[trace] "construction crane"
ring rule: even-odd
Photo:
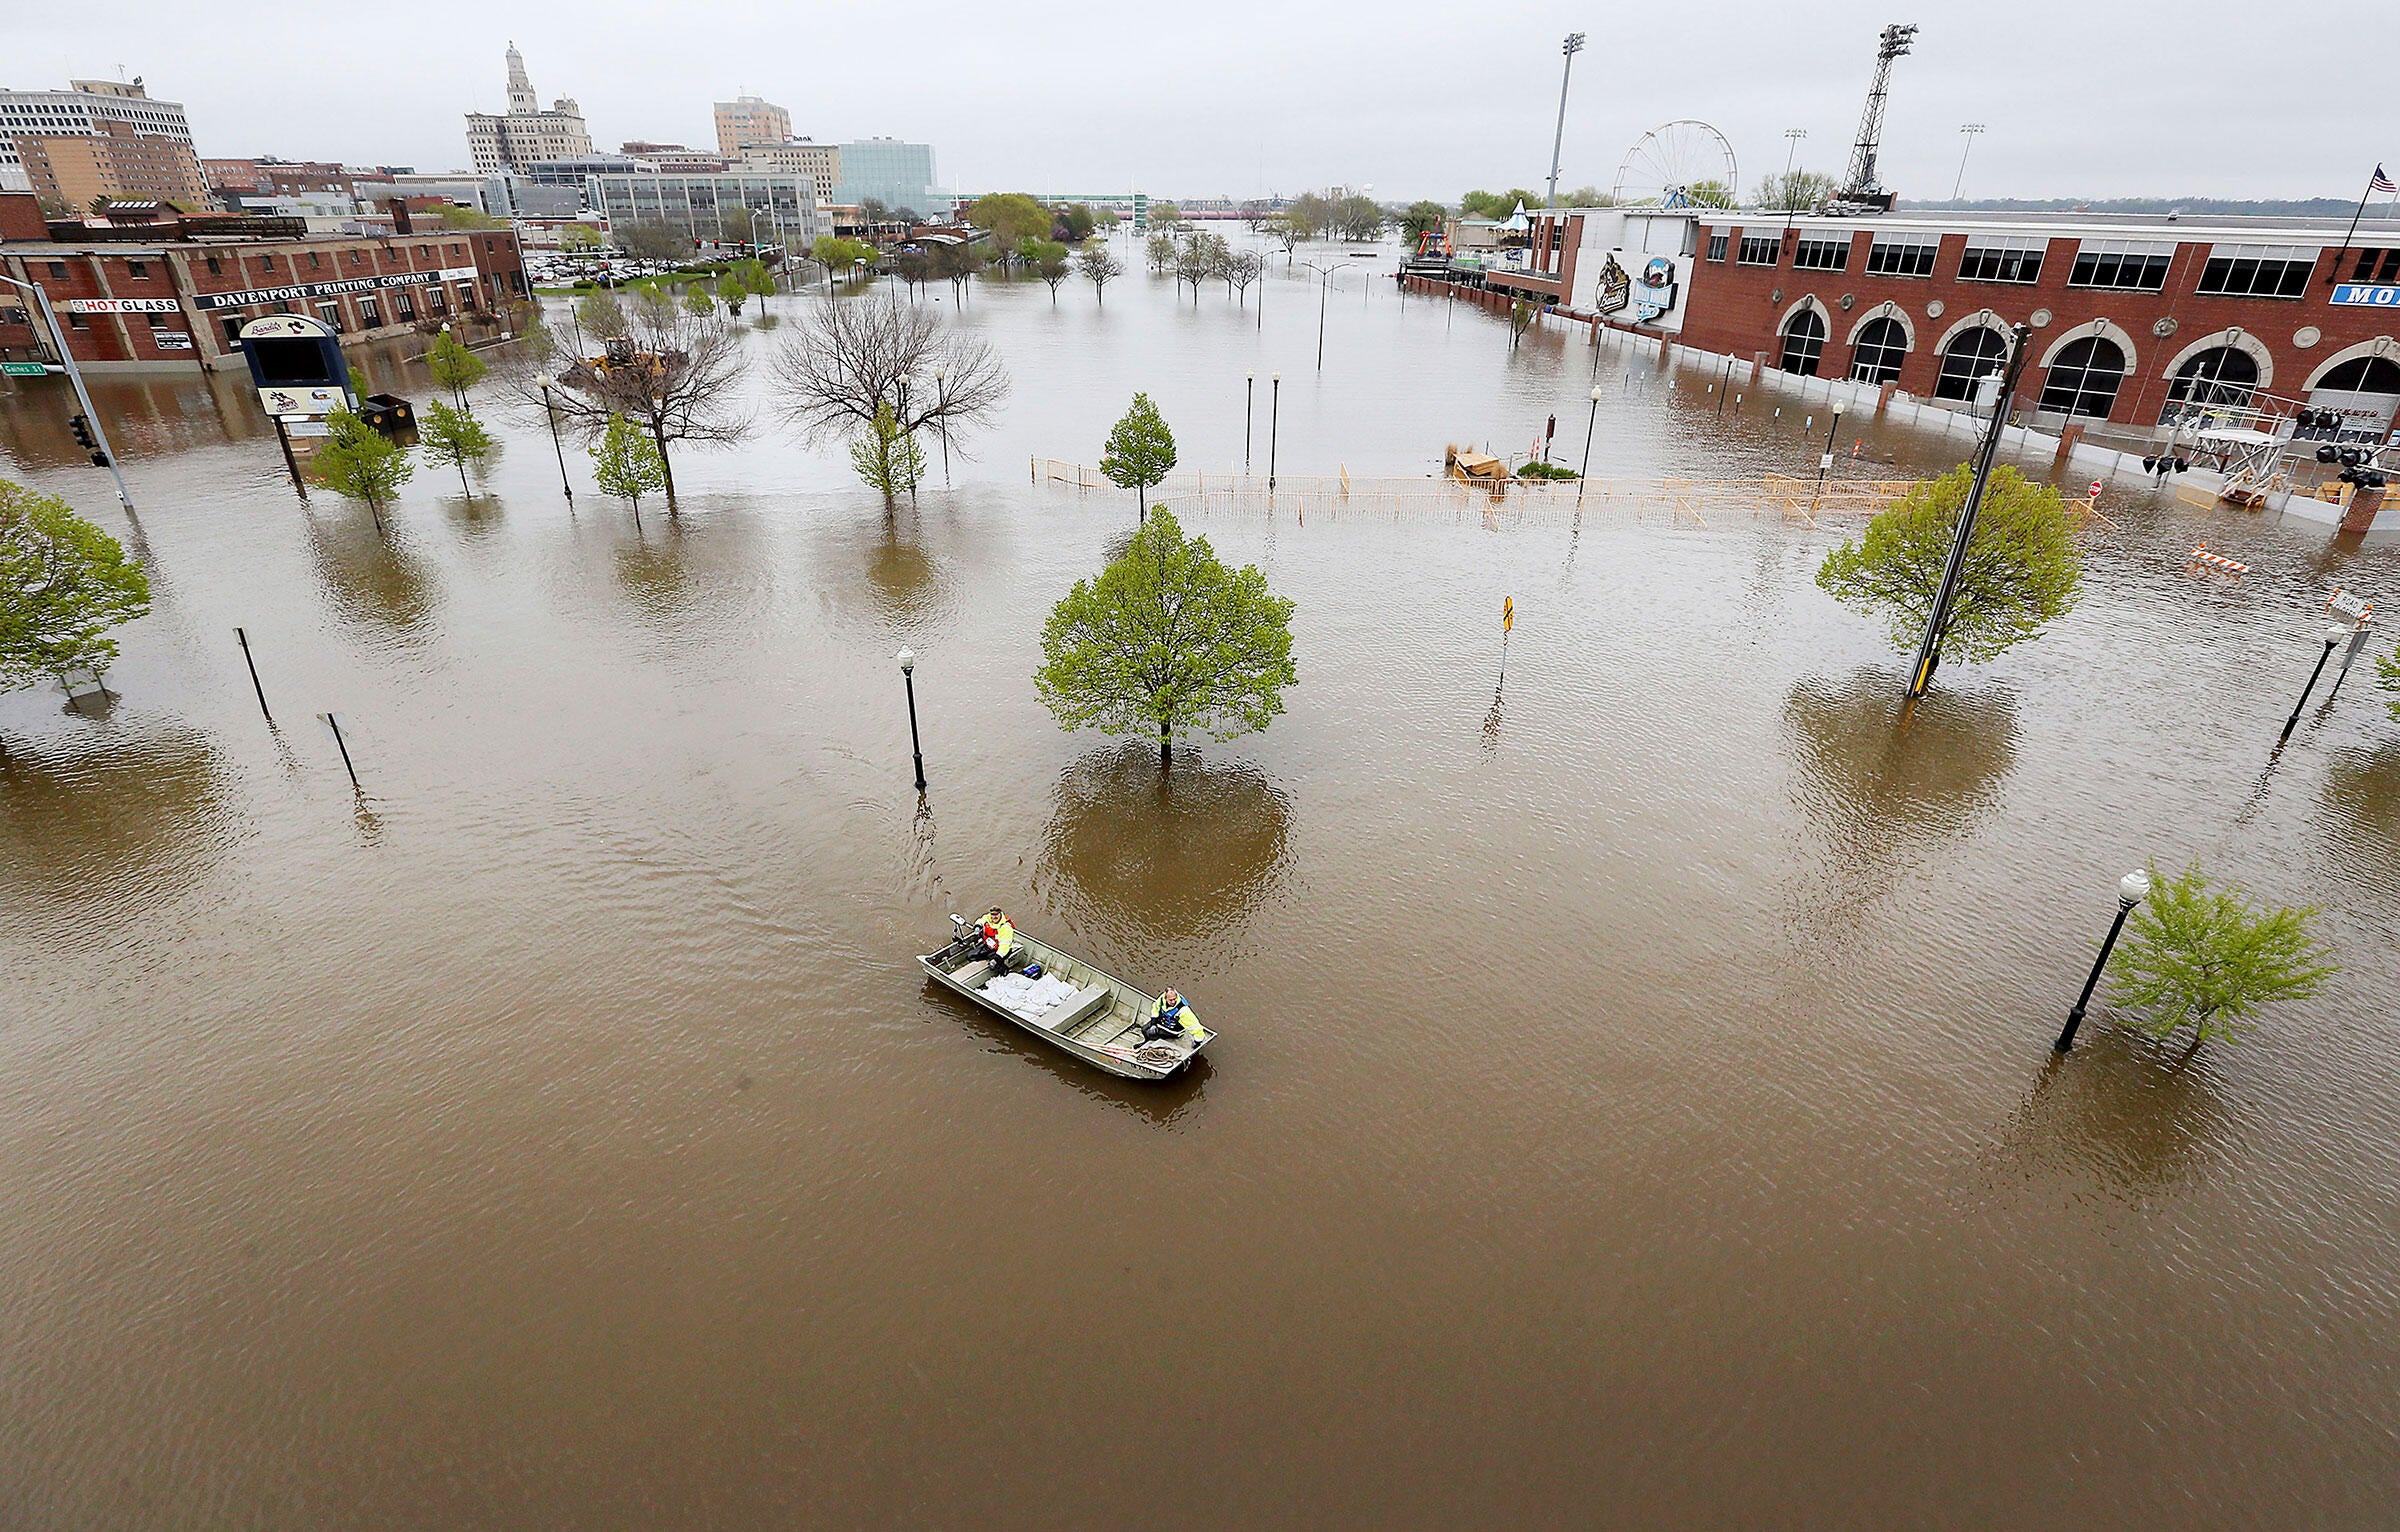
[[[1865,209],[1888,210],[1893,198],[1878,182],[1877,160],[1892,63],[1910,52],[1918,29],[1915,24],[1891,24],[1881,32],[1876,68],[1845,182],[1834,201]]]

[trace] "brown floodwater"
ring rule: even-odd
[[[0,1523],[33,1527],[871,1526],[2384,1527],[2400,1494],[2400,732],[2367,670],[2271,755],[2333,584],[2400,600],[2400,552],[2125,487],[2090,540],[2085,600],[2047,636],[1898,709],[1900,655],[1810,580],[1838,534],[1712,511],[1203,513],[1191,523],[1294,599],[1299,684],[1268,732],[1193,750],[1163,779],[1142,747],[1056,729],[1029,684],[1046,608],[1126,535],[1129,498],[1029,484],[1027,455],[1087,462],[1135,386],[1158,398],[1194,467],[1239,464],[1243,376],[1258,372],[1260,466],[1273,370],[1283,472],[1421,475],[1451,439],[1520,446],[1552,411],[1571,462],[1598,377],[1597,472],[1809,472],[1823,409],[1754,396],[1719,415],[1704,369],[1659,364],[1340,278],[1317,375],[1315,294],[1299,272],[1239,305],[1136,273],[1108,291],[989,285],[964,306],[1016,377],[1006,416],[896,516],[772,422],[740,450],[681,458],[682,515],[559,493],[547,434],[520,420],[477,494],[422,466],[379,539],[362,508],[293,495],[244,390],[223,379],[97,383],[126,460],[157,595],[91,714],[40,688],[0,702]],[[2196,860],[2278,901],[2314,903],[2344,971],[2323,993],[2185,1061],[2096,1013],[2075,1055],[2049,1053],[2128,866]],[[1189,992],[1222,1037],[1191,1077],[1154,1089],[1102,1078],[927,986],[913,964],[955,911],[992,904],[1116,973]],[[0,390],[0,468],[132,536],[47,385]],[[1943,467],[1965,439],[1845,427],[1843,474]],[[917,803],[895,650],[914,647],[931,794]],[[2186,570],[2200,538],[2254,567],[2238,581]],[[231,629],[247,627],[276,724],[261,719]],[[372,377],[424,398],[421,376],[381,355]],[[315,714],[342,714],[362,793]],[[1519,614],[1501,681],[1500,600]]]

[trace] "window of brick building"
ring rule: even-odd
[[[1802,238],[1796,242],[1793,265],[1795,269],[1838,271],[1845,270],[1851,242],[1846,238]]]
[[[2351,282],[2370,282],[2385,284],[2400,282],[2400,247],[2360,250],[2350,277]]]
[[[1785,328],[1779,365],[1785,372],[1812,377],[1817,374],[1827,332],[1824,320],[1813,308],[1804,308],[1795,314]]]
[[[271,253],[266,253],[261,258],[262,268],[269,273],[274,271],[276,263],[276,256]]]
[[[2047,412],[2096,418],[2108,417],[2126,370],[2124,352],[2113,342],[2102,337],[2086,337],[2068,344],[2049,368],[2038,408]]]
[[[319,253],[315,251],[309,251],[308,256],[310,269],[321,269],[321,259]]]
[[[128,259],[128,276],[133,279],[146,279],[149,274],[148,262],[142,260],[134,259]]]
[[[2038,282],[2048,241],[2038,238],[2009,238],[1971,235],[1961,260],[1960,280],[2026,283]]]
[[[381,326],[383,322],[378,300],[370,296],[363,296],[358,299],[358,306],[362,328],[375,328]]]
[[[2082,240],[2070,273],[2069,286],[2155,292],[2163,290],[2175,250],[2173,242],[2114,240]]]
[[[89,319],[86,314],[79,312],[73,312],[68,315],[69,324],[71,329],[84,330],[89,329]]]
[[[209,274],[214,275],[222,274],[222,264],[219,257],[212,255],[205,258],[205,266]]]
[[[1729,234],[1720,231],[1711,233],[1707,246],[1706,260],[1713,262],[1722,262],[1726,260],[1729,242]]]
[[[1931,277],[1939,250],[1938,241],[1924,241],[1876,237],[1869,250],[1866,268],[1868,274],[1919,277]]]
[[[1778,264],[1781,242],[1778,235],[1752,235],[1745,233],[1741,239],[1737,260],[1737,264],[1771,266]]]
[[[2258,364],[2248,352],[2229,346],[2217,346],[2197,354],[2177,368],[2161,418],[2161,424],[2170,423],[2190,408],[2210,406],[2240,408],[2249,405],[2259,376]]]
[[[240,347],[240,331],[245,319],[243,315],[236,313],[221,316],[220,322],[227,351],[238,351]]]
[[[1944,350],[1936,379],[1935,398],[1950,400],[1972,400],[1979,379],[2000,368],[2007,349],[2005,337],[1990,328],[1978,327],[1960,332]]]
[[[2290,298],[2303,295],[2318,251],[2304,247],[2233,244],[2214,245],[2196,291],[2201,294]]]
[[[1856,347],[1850,376],[1853,381],[1880,384],[1897,378],[1909,348],[1907,332],[1899,320],[1886,316],[1871,321],[1862,328]]]
[[[65,280],[68,276],[68,268],[66,263],[62,261],[53,261],[48,263],[48,275],[55,280]]]

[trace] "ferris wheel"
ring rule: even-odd
[[[1620,166],[1612,195],[1617,204],[1650,205],[1672,208],[1699,205],[1733,206],[1738,189],[1738,170],[1733,149],[1722,133],[1705,122],[1683,118],[1646,132],[1627,153]]]

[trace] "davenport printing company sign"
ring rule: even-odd
[[[443,280],[474,280],[478,274],[472,266],[431,271],[392,272],[368,277],[308,283],[279,287],[197,295],[195,303],[202,310],[236,308],[259,304],[329,298],[347,294],[369,293],[400,287],[429,285]]]

